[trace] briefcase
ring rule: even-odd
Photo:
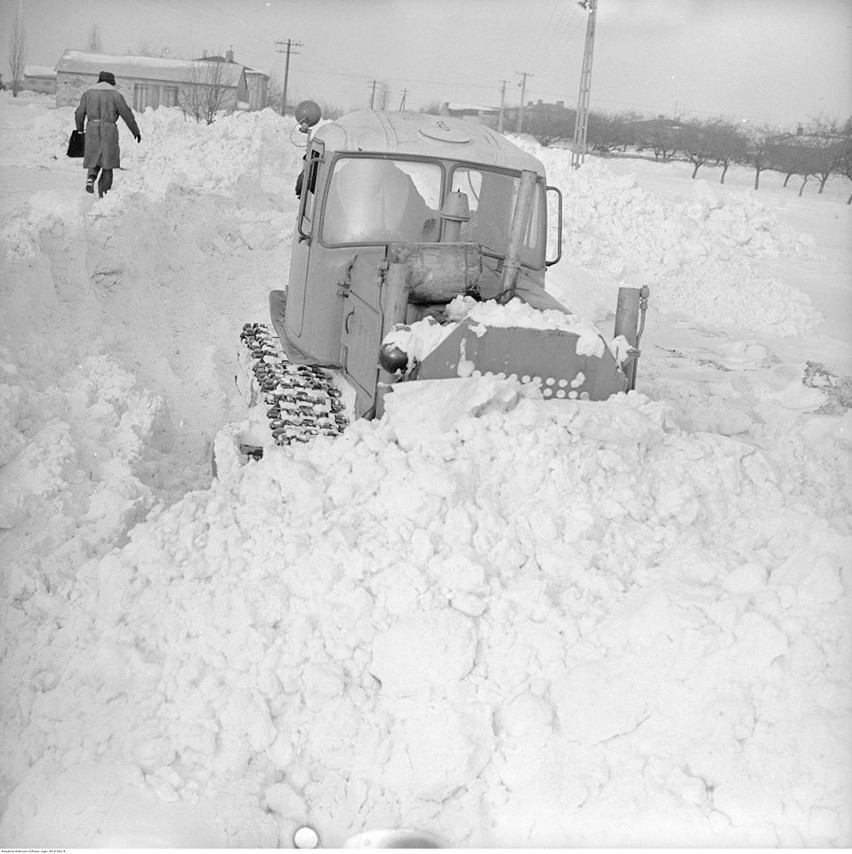
[[[75,130],[71,132],[67,152],[67,156],[73,158],[79,158],[84,156],[85,148],[85,133]]]

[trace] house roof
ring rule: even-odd
[[[383,112],[363,110],[350,113],[333,122],[317,127],[315,138],[323,141],[328,151],[378,153],[444,158],[500,167],[515,170],[531,170],[542,176],[546,173],[541,162],[512,143],[502,135],[481,124],[454,118],[411,112]]]
[[[631,126],[636,129],[647,130],[682,130],[686,128],[681,122],[675,119],[661,118],[648,119],[631,122]]]
[[[101,54],[72,50],[66,50],[56,66],[56,72],[96,75],[101,71],[111,71],[117,79],[126,78],[170,82],[203,82],[211,67],[210,62],[145,56]],[[220,84],[227,86],[237,86],[245,68],[237,63],[217,63],[217,69],[221,70]]]
[[[448,110],[456,112],[498,113],[499,109],[494,107],[471,104],[452,102],[447,102],[445,105]]]
[[[36,65],[25,65],[24,70],[24,77],[39,77],[56,78],[56,72],[53,67]]]

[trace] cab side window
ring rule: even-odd
[[[299,232],[304,236],[310,235],[312,231],[314,214],[316,206],[316,182],[319,165],[323,152],[312,146],[305,154],[306,161],[303,171],[299,173],[296,184],[296,194],[300,199]]]
[[[461,228],[461,239],[478,243],[498,255],[506,254],[512,221],[520,186],[520,176],[472,167],[457,167],[452,174],[452,189],[467,194],[472,218]],[[544,200],[543,188],[540,182],[536,186],[531,210],[521,250],[523,262],[534,267],[540,267],[543,262]]]

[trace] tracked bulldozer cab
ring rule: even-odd
[[[360,111],[316,128],[306,150],[286,300],[282,291],[275,291],[271,301],[272,319],[280,339],[292,359],[348,370],[348,364],[364,356],[372,372],[381,331],[379,297],[366,293],[401,246],[418,247],[405,255],[424,268],[424,276],[438,283],[428,298],[446,302],[455,295],[468,293],[485,298],[497,294],[523,175],[534,175],[535,182],[518,254],[523,276],[543,289],[545,268],[559,258],[546,258],[548,189],[555,193],[561,219],[561,194],[546,186],[542,163],[487,127],[425,114]],[[352,349],[366,348],[356,359]],[[422,295],[411,301],[425,303]]]
[[[441,163],[384,158],[358,157],[342,157],[337,159],[331,172],[322,222],[321,241],[326,246],[363,243],[418,242],[439,242],[442,236],[441,221],[444,174]],[[507,250],[512,215],[519,188],[520,176],[479,166],[453,164],[447,177],[448,190],[465,195],[470,216],[461,226],[455,240],[482,245],[484,253],[503,258]],[[543,268],[545,241],[543,206],[544,200],[543,187],[538,186],[522,249],[524,263],[533,270]]]

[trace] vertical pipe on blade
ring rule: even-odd
[[[629,287],[619,287],[615,320],[614,337],[623,336],[628,342],[631,349],[635,350],[637,343],[637,332],[639,315],[640,289]],[[624,368],[628,381],[628,389],[633,390],[635,382],[636,358],[632,354],[628,363]]]
[[[511,226],[509,243],[501,280],[501,290],[496,299],[501,304],[505,304],[514,297],[521,268],[520,254],[533,202],[537,176],[535,172],[530,170],[522,170],[517,200]]]
[[[386,272],[380,298],[382,316],[381,339],[383,340],[396,325],[405,323],[409,298],[410,288],[409,282],[411,271],[410,265],[405,263],[390,263]],[[392,375],[382,369],[379,378],[380,383],[391,383],[395,380]]]

